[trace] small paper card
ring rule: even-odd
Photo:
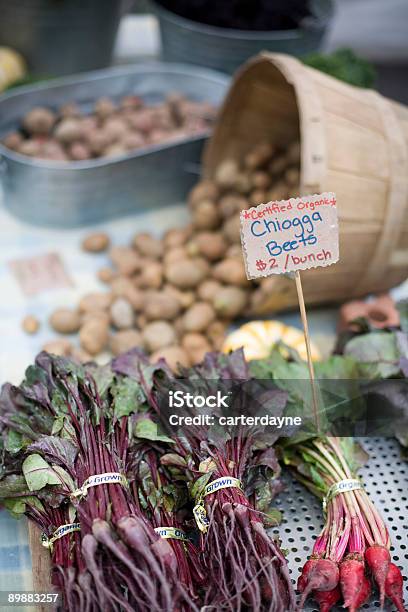
[[[73,282],[69,276],[60,257],[57,253],[48,253],[27,258],[14,260],[8,262],[9,268],[26,296],[32,296],[50,290],[73,286]]]
[[[319,195],[305,196],[282,201],[274,201],[244,210],[240,213],[241,237],[247,276],[250,279],[322,266],[328,266],[337,262],[339,258],[337,208],[335,193],[324,193]]]

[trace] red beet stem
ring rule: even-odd
[[[338,584],[335,588],[329,591],[313,591],[313,597],[319,605],[320,612],[329,612],[336,604],[341,598],[341,592]]]
[[[403,578],[399,569],[394,563],[390,563],[388,568],[388,572],[385,581],[385,594],[394,604],[399,612],[406,612],[403,599]]]
[[[376,544],[366,549],[365,554],[365,558],[377,584],[380,594],[380,601],[381,609],[384,605],[385,595],[385,583],[389,567],[391,560],[389,550],[383,546]]]
[[[339,569],[336,563],[329,559],[318,559],[310,571],[308,576],[308,580],[304,589],[300,602],[300,608],[302,608],[308,596],[313,590],[320,591],[330,591],[336,588],[339,581]]]

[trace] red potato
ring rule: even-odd
[[[388,549],[379,545],[374,545],[366,549],[365,554],[365,559],[374,577],[380,593],[380,602],[382,608],[384,604],[385,594],[385,583],[391,559],[390,554]]]
[[[393,602],[396,607],[398,612],[406,612],[403,599],[403,579],[400,569],[393,563],[389,563],[387,575],[385,581],[385,595]]]
[[[356,610],[360,597],[360,590],[365,578],[365,570],[364,561],[361,555],[357,554],[350,554],[340,563],[340,585],[344,601],[344,607],[348,607],[352,610]]]

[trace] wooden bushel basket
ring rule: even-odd
[[[239,160],[258,143],[265,142],[284,146],[298,137],[301,143],[301,194],[311,194],[332,190],[337,195],[340,233],[340,261],[333,266],[302,271],[302,281],[307,303],[339,302],[354,297],[385,291],[406,279],[408,269],[408,108],[385,98],[376,92],[351,86],[309,67],[286,55],[263,53],[250,60],[238,71],[222,108],[214,131],[203,155],[204,176],[212,178],[218,164],[227,157]],[[274,276],[274,291],[260,309],[261,313],[297,305],[295,283],[283,276]]]

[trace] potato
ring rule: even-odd
[[[183,317],[183,324],[185,332],[204,332],[210,324],[215,318],[215,311],[211,304],[204,302],[196,302],[186,311]]]
[[[21,145],[23,141],[23,137],[20,133],[15,131],[16,132],[11,132],[3,139],[2,144],[9,149],[17,151]]]
[[[299,163],[301,150],[300,149],[300,142],[298,141],[294,141],[288,148],[286,156],[289,163]]]
[[[76,118],[81,116],[81,111],[78,105],[74,102],[70,102],[63,105],[58,109],[58,114],[63,118]]]
[[[190,307],[194,303],[195,299],[195,295],[193,291],[182,291],[172,285],[165,285],[164,290],[167,294],[174,296],[178,301],[183,309]]]
[[[215,173],[215,181],[220,187],[224,189],[228,188],[232,188],[236,186],[240,172],[239,166],[237,161],[233,159],[224,159],[218,166]]]
[[[288,167],[288,163],[287,159],[285,155],[282,154],[278,156],[274,158],[273,158],[269,165],[268,169],[270,174],[279,176],[283,174],[284,170]]]
[[[90,252],[96,253],[104,251],[109,247],[110,243],[109,237],[106,233],[100,232],[94,232],[96,233],[89,234],[84,238],[81,244],[83,250]]]
[[[221,317],[228,318],[235,318],[242,313],[247,303],[248,293],[241,288],[232,286],[228,286],[221,289],[215,297],[213,301],[213,305],[216,311]]]
[[[243,196],[239,195],[228,194],[222,197],[219,201],[218,205],[222,218],[228,218],[235,214],[239,214],[243,210],[248,209],[248,202]]]
[[[166,321],[154,321],[156,322],[149,323],[143,328],[142,335],[143,341],[148,351],[153,352],[168,346],[173,345],[176,341],[176,334],[173,327]]]
[[[235,183],[234,188],[239,194],[246,195],[250,192],[251,188],[251,180],[249,174],[244,173],[240,173],[237,178]]]
[[[168,291],[151,291],[145,297],[144,308],[144,312],[148,320],[156,320],[160,319],[167,320],[172,320],[178,316],[181,310],[181,303],[173,293]]]
[[[123,276],[119,275],[111,283],[110,289],[114,297],[125,297],[128,290],[134,289],[135,288],[133,280],[127,276]]]
[[[112,115],[115,110],[115,105],[113,101],[107,97],[100,97],[96,102],[94,108],[94,112],[96,116],[100,119],[105,119],[111,115]]]
[[[109,347],[112,353],[116,356],[120,354],[128,351],[133,348],[138,347],[142,347],[143,343],[141,333],[133,329],[128,330],[123,330],[119,331],[111,336],[109,340]]]
[[[95,128],[85,134],[86,141],[90,151],[94,156],[98,156],[102,155],[110,143],[109,137],[105,132],[103,128]]]
[[[133,309],[137,312],[143,310],[144,306],[145,299],[144,294],[141,290],[136,287],[132,286],[124,290],[122,296],[131,304]]]
[[[168,250],[165,254],[163,259],[164,265],[170,264],[170,263],[184,259],[187,257],[187,252],[185,248],[181,246],[179,247],[174,247]]]
[[[251,182],[254,189],[266,190],[270,186],[271,182],[271,178],[268,172],[262,171],[255,171],[251,177]]]
[[[217,261],[224,256],[227,246],[224,236],[219,232],[199,232],[192,241],[197,246],[198,252],[210,261]]]
[[[146,142],[144,138],[140,133],[136,132],[131,132],[124,135],[120,141],[123,146],[126,150],[130,151],[141,148],[141,147],[145,146]]]
[[[127,153],[127,149],[120,143],[116,143],[109,145],[102,153],[103,156],[108,157],[114,157],[123,155]]]
[[[147,233],[139,233],[134,235],[132,242],[133,247],[142,255],[154,259],[160,259],[163,254],[163,245],[162,241]]]
[[[246,274],[243,259],[233,258],[225,259],[214,266],[213,273],[214,278],[223,283],[246,287],[249,283]]]
[[[103,267],[98,270],[97,275],[98,279],[102,282],[106,284],[109,284],[113,282],[117,277],[116,273],[110,268],[108,267]]]
[[[211,351],[211,346],[207,339],[202,334],[196,333],[188,333],[184,335],[181,341],[182,346],[186,351],[190,359],[192,365],[196,364],[202,361],[207,353]]]
[[[218,198],[219,191],[218,187],[215,182],[208,180],[202,180],[190,191],[188,199],[189,204],[193,207],[203,200],[209,200],[214,201]]]
[[[70,356],[73,346],[69,340],[61,338],[62,339],[58,339],[52,340],[48,342],[43,345],[42,350],[54,355],[67,357]]]
[[[250,193],[249,197],[249,201],[251,206],[257,206],[260,204],[265,203],[268,201],[268,197],[267,192],[259,189],[256,189]]]
[[[136,320],[136,324],[137,328],[142,329],[148,324],[147,319],[144,313],[141,313],[137,315]]]
[[[219,224],[220,220],[220,216],[217,205],[210,200],[202,200],[196,207],[193,213],[193,226],[198,230],[208,230],[215,229]]]
[[[67,161],[68,157],[62,145],[55,140],[50,139],[44,142],[38,155],[42,159],[47,159],[55,161]]]
[[[81,364],[87,363],[92,361],[92,357],[88,352],[83,350],[82,348],[73,346],[70,352],[69,357],[74,360]]]
[[[54,310],[50,317],[49,322],[52,328],[56,331],[63,334],[70,334],[78,332],[81,324],[81,318],[79,312],[75,310],[67,308],[61,308]]]
[[[284,177],[285,182],[286,182],[289,187],[294,187],[299,185],[300,178],[300,174],[299,169],[294,167],[291,167],[286,170]]]
[[[226,334],[227,329],[227,325],[221,321],[215,320],[217,321],[212,322],[206,331],[207,338],[209,339],[212,345],[215,350],[220,350],[224,342]]]
[[[81,142],[73,142],[68,148],[68,154],[70,158],[74,161],[83,161],[91,158],[91,152],[89,148],[85,143]]]
[[[127,120],[132,129],[139,132],[145,136],[149,134],[155,127],[155,120],[151,110],[146,108],[134,112],[127,116]]]
[[[168,249],[170,249],[183,246],[188,238],[190,233],[187,228],[180,229],[178,228],[168,230],[163,237],[164,246]]]
[[[147,260],[147,263],[143,264],[141,273],[137,281],[139,287],[143,288],[158,289],[161,287],[163,280],[163,265],[159,262],[151,260]]]
[[[168,264],[165,268],[165,276],[168,282],[181,289],[192,289],[201,283],[204,279],[206,275],[202,268],[193,260],[189,259],[185,259]]]
[[[93,322],[98,321],[96,322],[102,323],[107,326],[110,326],[110,313],[106,311],[96,310],[97,311],[92,311],[81,314],[81,326],[82,326],[89,322]]]
[[[234,244],[238,244],[241,242],[240,225],[240,218],[238,215],[234,215],[234,216],[224,222],[222,229],[223,232],[228,241]]]
[[[127,329],[132,327],[134,323],[134,315],[133,308],[129,301],[122,297],[117,297],[112,303],[110,308],[110,312],[111,320],[114,326],[118,329]]]
[[[127,95],[122,98],[120,102],[120,108],[124,110],[133,109],[131,110],[136,110],[142,108],[144,103],[142,99],[139,96],[135,95]]]
[[[82,297],[79,303],[79,311],[82,313],[96,311],[104,311],[108,309],[112,301],[112,296],[108,293],[103,293],[94,292],[86,294]]]
[[[81,120],[74,118],[68,118],[60,121],[56,127],[54,131],[54,135],[57,140],[61,143],[65,145],[70,144],[76,141],[81,139],[82,135],[82,129]]]
[[[35,316],[31,315],[27,315],[22,321],[21,325],[24,332],[28,334],[32,335],[37,333],[40,327],[40,323],[39,321]]]
[[[214,280],[210,279],[205,281],[198,287],[197,294],[200,299],[204,301],[212,302],[215,296],[220,289],[222,284]]]
[[[83,324],[80,330],[79,335],[80,345],[82,349],[93,355],[97,355],[105,349],[108,341],[108,325],[103,320],[93,319],[95,320],[90,320]]]
[[[106,135],[109,139],[111,143],[119,141],[123,141],[123,138],[127,135],[128,131],[128,126],[125,120],[118,117],[113,117],[107,119],[104,124],[103,128]]]
[[[120,274],[126,276],[132,276],[136,272],[140,270],[142,262],[140,256],[130,247],[123,247],[115,246],[110,249],[109,254],[113,264],[117,269]]]
[[[22,142],[18,150],[19,154],[26,155],[32,157],[39,157],[42,153],[43,143],[37,140],[33,139],[27,139]]]
[[[56,121],[56,115],[49,109],[42,107],[35,107],[25,115],[22,121],[23,126],[29,134],[37,134],[46,135],[50,133]]]
[[[285,199],[288,197],[289,193],[287,185],[282,181],[278,181],[280,182],[275,183],[271,190],[269,191],[268,195],[268,199],[271,201],[277,201]]]
[[[151,363],[156,363],[159,359],[163,358],[166,362],[170,369],[174,371],[178,371],[180,365],[183,367],[190,367],[190,361],[187,352],[183,349],[176,345],[165,347],[154,352],[150,357]]]
[[[270,159],[274,153],[273,147],[268,143],[262,143],[252,150],[246,155],[244,159],[244,163],[247,168],[251,170],[257,169],[265,165]]]
[[[228,248],[226,252],[226,258],[237,258],[242,261],[243,255],[242,248],[241,244],[233,244],[228,247]]]

